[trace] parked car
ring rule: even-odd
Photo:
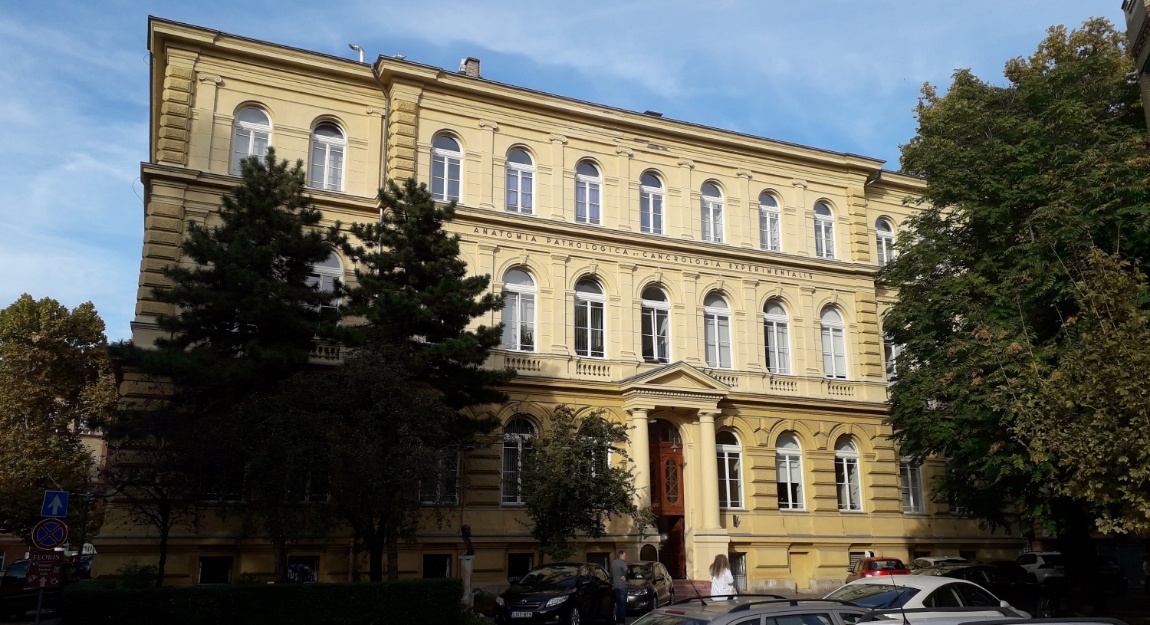
[[[849,583],[858,579],[878,576],[901,575],[908,575],[912,572],[898,558],[876,557],[860,558],[852,567],[847,569],[848,575],[845,581]]]
[[[1058,552],[1028,552],[1019,555],[1016,559],[1016,563],[1023,567],[1035,583],[1046,583],[1047,581],[1065,577],[1062,555]]]
[[[841,602],[812,599],[788,599],[775,595],[738,595],[731,599],[724,597],[705,597],[685,599],[674,604],[653,610],[635,621],[633,625],[740,625],[751,622],[761,623],[763,615],[768,617],[767,622],[800,625],[850,625],[859,622],[869,613],[867,609]]]
[[[946,564],[964,564],[969,563],[967,559],[957,556],[929,556],[914,559],[910,566],[912,570],[931,567]]]
[[[40,589],[24,589],[29,569],[29,560],[16,560],[5,570],[0,578],[0,621],[8,620],[14,617],[24,617],[28,612],[36,610]],[[60,593],[58,590],[45,590],[43,608],[52,610]]]
[[[966,580],[976,584],[1009,603],[1030,613],[1036,617],[1053,617],[1058,613],[1061,599],[1059,592],[1050,585],[1042,585],[1029,580],[1026,570],[1012,562],[998,562],[993,564],[948,564],[915,570],[913,574],[946,577]]]
[[[969,613],[972,621],[981,616],[1002,617],[1030,617],[1028,613],[1012,606],[976,584],[963,580],[937,576],[910,575],[897,577],[889,576],[864,578],[848,583],[827,595],[826,599],[848,601],[860,606],[877,609],[974,608]],[[918,612],[920,618],[931,618],[944,616],[937,609]]]
[[[1127,575],[1121,566],[1111,558],[1103,556],[1099,556],[1096,562],[1099,584],[1103,591],[1112,592],[1118,595],[1124,595],[1127,593],[1129,582]]]
[[[662,563],[655,561],[639,561],[628,564],[627,578],[628,582],[627,601],[627,612],[632,613],[645,613],[655,608],[674,602],[676,598],[672,577]]]
[[[598,565],[582,563],[551,563],[533,568],[521,578],[509,578],[510,588],[496,598],[495,622],[501,625],[540,623],[560,623],[573,625],[600,620],[605,623],[614,623],[615,600],[610,578],[604,569]]]

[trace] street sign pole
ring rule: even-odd
[[[35,625],[40,625],[41,621],[41,616],[43,605],[43,601],[47,579],[45,578],[41,578],[40,583],[40,590],[39,588],[35,620]]]

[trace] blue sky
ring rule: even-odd
[[[369,61],[383,53],[454,70],[465,56],[481,57],[484,78],[628,109],[658,111],[671,118],[887,160],[887,169],[898,169],[899,147],[916,132],[912,110],[924,81],[946,88],[955,68],[970,68],[981,78],[999,83],[1006,59],[1032,53],[1050,25],[1076,26],[1097,15],[1124,27],[1120,0],[654,0],[585,0],[581,2],[450,0],[329,0],[325,2],[105,0],[0,0],[0,163],[0,308],[24,294],[54,298],[71,307],[92,300],[105,320],[110,341],[130,338],[142,241],[143,217],[140,162],[147,159],[148,83],[147,18],[148,14],[248,37],[354,59],[349,43],[362,45]]]

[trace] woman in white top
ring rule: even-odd
[[[730,599],[736,592],[734,586],[734,580],[730,568],[727,556],[723,554],[717,554],[709,569],[711,576],[711,597],[718,597],[724,596]]]

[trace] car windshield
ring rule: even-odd
[[[635,621],[633,625],[707,625],[708,621],[684,615],[666,614],[651,612]]]
[[[530,571],[519,581],[519,585],[541,588],[568,587],[574,584],[578,577],[578,567],[572,566],[543,566]]]
[[[643,580],[653,579],[655,575],[654,567],[649,564],[630,564],[626,575],[628,579]]]
[[[912,597],[918,593],[919,589],[904,586],[900,587],[884,584],[854,584],[844,586],[828,595],[827,599],[849,601],[857,605],[870,608],[894,608],[903,607]]]

